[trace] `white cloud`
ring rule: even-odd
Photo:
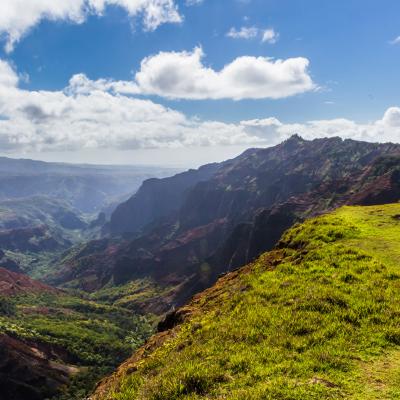
[[[382,120],[382,124],[389,127],[400,128],[400,108],[396,107],[391,107],[386,111]]]
[[[245,127],[245,132],[251,135],[254,135],[262,139],[266,139],[270,144],[276,144],[296,133],[300,134],[304,138],[309,140],[322,137],[340,137],[344,139],[349,139],[360,140],[370,142],[400,142],[400,107],[390,107],[384,114],[383,118],[376,121],[368,123],[360,123],[347,119],[341,118],[326,120],[317,120],[304,123],[285,124],[275,118],[260,119],[247,121],[243,121],[239,124]]]
[[[203,0],[186,0],[185,3],[186,6],[193,6],[202,4],[205,1]]]
[[[389,42],[394,45],[400,44],[400,36],[397,37],[391,41]]]
[[[308,72],[309,61],[305,58],[292,58],[284,60],[261,57],[255,57],[245,56],[237,58],[217,72],[202,62],[204,55],[202,49],[198,47],[192,52],[161,52],[156,55],[146,58],[142,61],[140,71],[135,74],[135,84],[127,85],[132,93],[138,93],[150,95],[157,95],[169,98],[182,99],[222,99],[227,98],[236,100],[269,98],[274,99],[282,98],[310,91],[316,88]]]
[[[254,143],[254,139],[250,137],[237,126],[216,121],[200,121],[188,118],[181,113],[148,100],[134,98],[114,93],[109,90],[111,82],[104,80],[93,82],[82,74],[72,77],[69,86],[63,91],[29,91],[18,88],[18,76],[6,62],[0,62],[0,148],[4,151],[67,151],[87,149],[124,149],[179,148],[179,147],[248,144]]]
[[[272,29],[268,29],[264,30],[262,37],[262,42],[265,43],[275,44],[278,41],[279,37],[279,33],[275,32],[275,30],[271,28]]]
[[[6,51],[11,52],[14,46],[27,32],[41,21],[45,19],[54,21],[58,20],[62,20],[74,23],[83,23],[86,17],[91,14],[102,15],[105,9],[109,5],[115,5],[124,8],[132,18],[142,15],[145,29],[150,30],[154,30],[160,25],[168,22],[177,23],[183,21],[173,0],[27,0],[0,0],[0,35],[4,36],[6,40]]]
[[[217,121],[204,121],[194,118],[189,118],[182,113],[150,101],[116,93],[112,86],[119,83],[105,80],[92,81],[82,74],[72,77],[69,86],[63,91],[29,91],[18,88],[18,74],[5,62],[0,60],[0,147],[3,152],[47,152],[97,150],[176,149],[182,148],[228,146],[268,146],[276,144],[297,132],[307,139],[336,136],[369,141],[400,141],[400,107],[392,107],[387,110],[382,118],[375,122],[360,124],[350,120],[342,119],[310,121],[302,124],[286,124],[275,118],[269,118],[243,121],[238,123],[228,123]]]
[[[260,38],[262,43],[274,44],[278,41],[279,37],[279,33],[278,33],[272,28],[262,30],[254,26],[249,27],[242,27],[238,30],[232,27],[227,33],[226,36],[235,39],[251,39]]]
[[[19,80],[17,75],[12,68],[7,62],[0,60],[0,88],[3,87],[15,87],[18,83]]]
[[[224,67],[221,71],[216,71],[204,65],[202,61],[204,55],[201,48],[196,48],[191,52],[161,52],[142,61],[140,70],[136,73],[133,81],[115,81],[102,79],[95,81],[89,80],[84,74],[78,74],[73,77],[67,90],[82,94],[87,93],[95,89],[127,95],[156,95],[169,98],[198,100],[205,99],[252,99],[269,98],[274,99],[288,97],[318,88],[313,82],[308,72],[309,60],[302,58],[296,58],[284,60],[276,60],[260,57],[240,57]]]
[[[250,39],[255,38],[259,35],[259,31],[258,28],[254,27],[243,27],[239,30],[236,30],[236,28],[231,28],[226,35],[228,37],[236,39]]]

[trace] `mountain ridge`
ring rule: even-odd
[[[400,184],[398,171],[400,163],[400,146],[392,143],[382,144],[361,142],[337,138],[305,140],[296,135],[279,145],[264,149],[251,149],[236,158],[211,167],[211,178],[195,180],[181,192],[180,209],[171,209],[170,214],[140,224],[139,231],[135,227],[123,240],[103,239],[103,249],[81,257],[70,257],[61,262],[60,272],[48,281],[57,284],[77,285],[87,290],[101,289],[105,284],[122,285],[130,281],[151,277],[156,285],[171,289],[176,294],[163,304],[155,304],[156,309],[163,308],[166,312],[170,308],[184,303],[195,293],[207,288],[222,274],[249,262],[263,252],[272,248],[282,233],[296,221],[331,210],[345,204],[383,203],[398,200]],[[139,213],[147,195],[149,181],[123,207],[133,206],[133,213]],[[157,192],[157,199],[163,201],[163,192]],[[174,181],[174,176],[164,182]]]
[[[133,194],[140,185],[144,179],[156,176],[167,176],[171,173],[176,172],[180,169],[151,166],[124,166],[81,164],[75,164],[48,162],[26,159],[16,159],[4,157],[0,157],[0,200],[22,198],[45,194],[62,201],[68,201],[70,205],[86,213],[98,213],[111,202],[124,196]]]

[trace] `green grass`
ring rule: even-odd
[[[110,379],[107,394],[95,399],[134,400],[222,399],[243,400],[279,399],[292,400],[323,399],[400,399],[400,219],[400,204],[372,207],[344,207],[331,214],[310,220],[289,230],[282,239],[277,249],[263,256],[256,262],[239,273],[226,277],[189,306],[192,312],[191,318],[173,331],[167,340],[145,355],[118,376]]]
[[[162,287],[150,278],[144,278],[131,281],[123,285],[115,286],[109,285],[89,295],[92,300],[107,304],[125,308],[134,311],[144,311],[140,308],[147,302],[155,302],[160,298],[167,296],[169,291],[173,290],[173,287]]]

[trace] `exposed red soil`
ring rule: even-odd
[[[19,294],[38,293],[46,292],[49,293],[60,293],[61,291],[38,281],[34,280],[23,274],[12,272],[4,268],[0,267],[0,296],[14,296]]]

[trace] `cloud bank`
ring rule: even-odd
[[[11,52],[14,46],[25,34],[42,20],[63,21],[67,21],[73,23],[80,23],[84,22],[88,15],[102,15],[106,7],[110,5],[122,7],[133,18],[140,16],[143,18],[143,25],[146,30],[154,30],[160,25],[166,23],[180,23],[182,19],[174,0],[0,0],[0,35],[4,37],[6,41],[6,51]]]
[[[0,148],[8,152],[25,151],[72,151],[86,149],[107,149],[124,150],[201,147],[238,145],[247,146],[268,146],[276,144],[295,133],[299,133],[306,139],[337,136],[368,141],[400,141],[400,107],[389,108],[379,120],[370,123],[360,124],[350,120],[342,119],[310,121],[302,124],[286,124],[275,118],[270,118],[242,121],[238,123],[228,123],[217,121],[205,121],[187,117],[182,113],[151,101],[124,95],[111,90],[109,86],[117,83],[106,81],[92,81],[84,75],[76,75],[72,77],[69,86],[62,91],[31,91],[20,89],[18,85],[19,79],[17,74],[8,63],[0,60]]]

